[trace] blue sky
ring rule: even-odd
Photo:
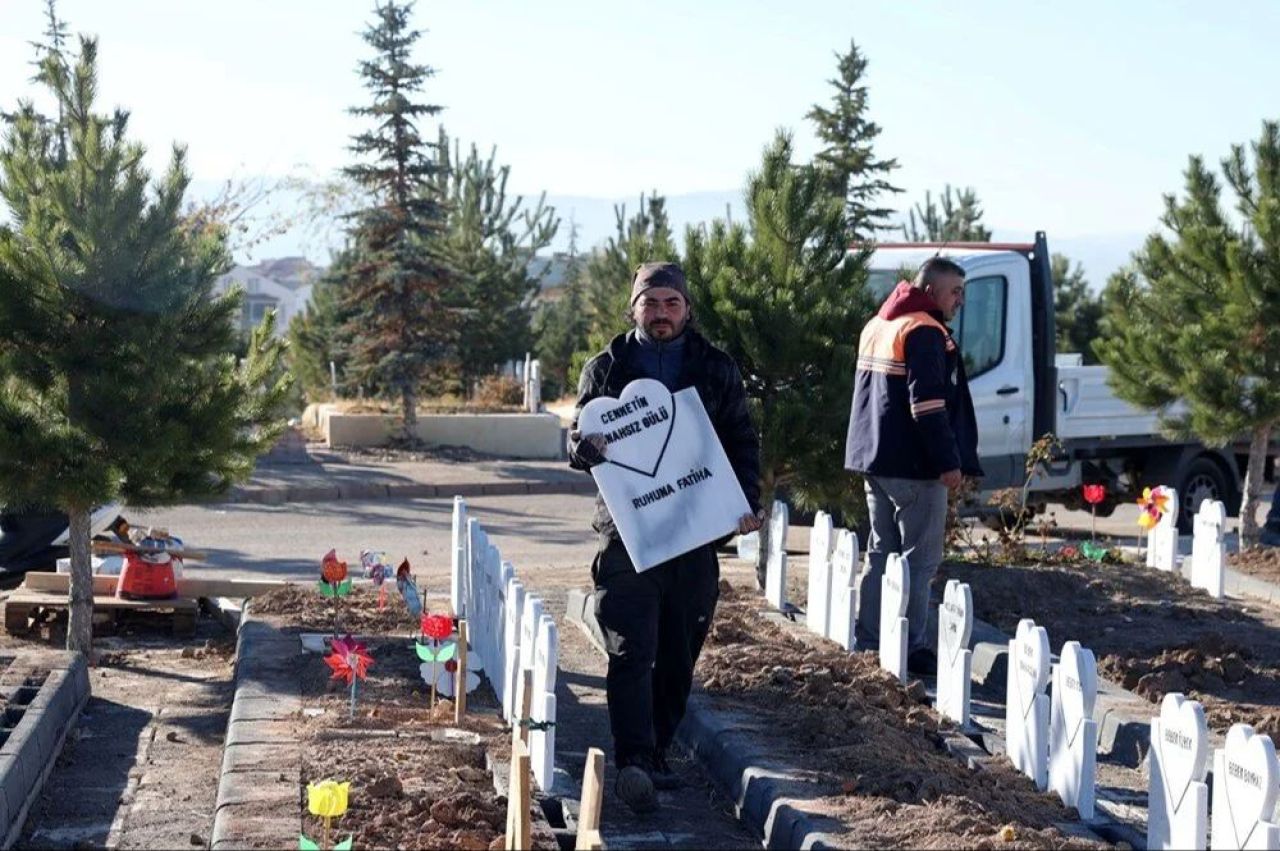
[[[876,150],[903,165],[893,179],[907,191],[893,202],[902,209],[947,182],[975,187],[998,236],[1020,236],[1045,228],[1054,240],[1134,240],[1155,226],[1163,193],[1178,188],[1188,153],[1219,159],[1232,144],[1256,138],[1262,119],[1279,117],[1280,52],[1269,42],[1280,26],[1280,3],[1251,0],[1216,5],[1172,0],[1114,3],[763,2],[756,0],[632,3],[493,0],[445,3],[419,0],[415,22],[426,31],[417,56],[438,69],[426,97],[446,107],[442,120],[454,136],[497,147],[518,191],[588,199],[629,199],[652,187],[669,195],[737,191],[777,127],[793,129],[800,155],[812,155],[815,144],[804,114],[814,101],[826,101],[837,52],[854,37],[868,58],[871,116],[884,128]],[[60,13],[75,30],[100,36],[101,103],[131,109],[133,131],[150,149],[157,166],[173,140],[187,143],[197,187],[237,175],[327,174],[347,161],[347,138],[360,126],[344,110],[364,97],[353,68],[367,52],[359,36],[373,4],[351,0],[59,0]],[[43,0],[0,0],[0,101],[29,93],[29,41],[43,29]]]

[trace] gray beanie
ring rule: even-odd
[[[648,262],[640,265],[634,273],[630,303],[632,307],[644,292],[653,288],[670,288],[680,293],[688,304],[689,296],[684,272],[679,265],[673,262]]]

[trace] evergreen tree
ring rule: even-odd
[[[347,340],[342,329],[355,318],[352,307],[343,296],[343,287],[354,264],[354,249],[346,248],[334,257],[330,266],[314,285],[306,310],[294,316],[288,329],[289,345],[287,355],[292,373],[308,402],[335,399],[335,381],[337,396],[353,395],[358,388],[352,386],[348,371],[349,356]]]
[[[585,293],[590,329],[585,347],[575,354],[570,370],[576,377],[589,358],[605,348],[611,339],[631,328],[630,311],[631,280],[636,268],[646,261],[678,261],[678,255],[665,206],[665,198],[653,190],[648,197],[641,195],[637,212],[628,219],[625,205],[615,205],[616,234],[608,239],[603,249],[592,253],[587,263]]]
[[[537,350],[545,379],[552,385],[553,392],[558,396],[572,391],[577,377],[571,371],[573,354],[585,346],[589,329],[589,318],[586,313],[585,292],[585,278],[582,260],[578,252],[577,237],[578,227],[571,219],[567,261],[565,268],[563,293],[559,299],[541,305],[535,317],[535,333],[537,340]]]
[[[405,436],[413,434],[419,388],[431,368],[439,365],[456,349],[457,317],[447,306],[450,281],[441,245],[447,229],[446,210],[437,179],[439,166],[431,151],[435,144],[423,141],[416,122],[438,114],[442,107],[412,101],[434,69],[412,62],[411,52],[421,33],[409,27],[411,6],[390,1],[376,5],[377,21],[364,32],[364,40],[376,51],[373,59],[360,63],[360,73],[374,100],[370,105],[352,108],[351,113],[374,120],[375,127],[354,137],[351,150],[366,161],[346,168],[343,172],[373,200],[371,205],[356,212],[352,239],[355,252],[343,293],[353,316],[343,329],[351,342],[349,369],[355,382],[378,387],[401,402]]]
[[[867,253],[847,256],[842,205],[826,191],[823,172],[811,165],[793,165],[791,136],[781,131],[764,153],[760,171],[750,176],[746,197],[748,223],[728,225],[717,220],[706,235],[695,227],[687,230],[685,264],[697,323],[711,340],[728,351],[742,370],[754,420],[761,435],[761,502],[769,510],[779,489],[785,490],[801,508],[837,510],[851,518],[865,514],[859,477],[844,470],[844,449],[859,333],[876,308],[866,288]],[[756,572],[762,585],[768,548],[766,520]]]
[[[1097,338],[1103,309],[1101,299],[1092,295],[1088,286],[1082,266],[1078,262],[1073,267],[1069,257],[1054,252],[1051,256],[1051,275],[1054,285],[1056,340],[1056,352],[1081,353],[1085,364],[1096,364],[1098,360],[1092,349],[1093,341]]]
[[[908,223],[903,226],[904,235],[909,242],[986,242],[991,240],[991,231],[981,224],[982,213],[975,191],[970,187],[954,192],[948,183],[936,204],[930,192],[926,191],[924,205],[917,204],[909,213]]]
[[[275,439],[284,424],[272,417],[288,387],[279,373],[281,343],[273,338],[270,322],[252,338],[248,355],[239,365],[231,354],[240,298],[213,296],[215,277],[229,266],[224,234],[185,226],[180,209],[188,183],[184,149],[176,147],[168,171],[155,182],[142,166],[143,148],[127,139],[128,113],[95,114],[97,42],[83,38],[74,63],[46,55],[41,77],[60,108],[61,120],[40,115],[31,102],[21,102],[0,151],[0,194],[8,209],[10,224],[0,227],[0,444],[0,503],[56,508],[69,516],[71,559],[69,649],[89,652],[92,640],[92,585],[89,518],[92,506],[120,498],[138,507],[221,492],[249,475],[257,455]]]
[[[533,346],[532,306],[547,266],[534,275],[536,253],[550,245],[559,225],[553,209],[545,205],[545,194],[528,208],[520,195],[510,200],[505,190],[511,167],[495,165],[496,150],[483,160],[473,144],[464,160],[456,143],[451,163],[448,139],[442,128],[439,142],[440,174],[448,176],[448,234],[444,249],[457,280],[450,299],[461,317],[458,351],[459,377],[465,394],[478,378],[491,374],[502,363],[523,357]]]
[[[1254,546],[1258,537],[1256,513],[1270,437],[1280,417],[1280,122],[1267,121],[1252,148],[1252,163],[1243,145],[1236,145],[1222,164],[1224,176],[1235,196],[1239,226],[1221,210],[1221,183],[1198,155],[1189,158],[1183,198],[1167,195],[1161,223],[1168,233],[1153,233],[1134,257],[1135,267],[1115,275],[1108,286],[1106,334],[1094,347],[1111,370],[1111,382],[1118,395],[1132,403],[1161,411],[1164,427],[1175,436],[1193,435],[1206,443],[1221,445],[1248,436],[1250,445],[1241,516],[1241,546]],[[1169,407],[1181,400],[1186,413],[1173,413]]]
[[[838,54],[838,76],[828,82],[835,91],[830,109],[815,104],[805,116],[814,123],[817,137],[824,147],[815,157],[815,163],[822,170],[825,185],[832,196],[842,199],[845,207],[845,235],[849,241],[871,239],[876,233],[890,228],[887,221],[894,211],[876,204],[883,193],[902,192],[886,179],[898,166],[897,160],[879,160],[874,155],[873,144],[882,129],[867,118],[867,89],[861,80],[868,64],[853,39],[845,55]]]

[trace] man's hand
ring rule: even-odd
[[[941,482],[950,490],[956,490],[960,488],[963,482],[963,477],[960,469],[954,469],[944,473],[939,477]]]
[[[738,526],[738,534],[748,534],[758,530],[762,527],[764,510],[762,508],[757,514],[745,514],[739,519]]]
[[[597,433],[583,435],[580,431],[576,430],[570,433],[570,439],[576,443],[575,455],[590,467],[605,462],[605,451],[607,444],[604,435]]]

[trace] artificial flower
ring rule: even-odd
[[[332,679],[341,679],[349,685],[357,678],[366,680],[368,667],[374,662],[366,647],[348,635],[344,638],[333,640],[331,644],[332,652],[323,659],[333,671]]]
[[[453,632],[453,619],[445,615],[432,615],[423,613],[421,620],[421,631],[424,636],[436,640],[442,640],[448,638]]]
[[[322,578],[324,582],[334,585],[341,583],[347,576],[347,564],[337,558],[335,550],[331,549],[322,559]]]
[[[1106,489],[1105,485],[1099,484],[1087,484],[1082,487],[1084,501],[1091,505],[1096,505],[1100,504],[1105,500],[1106,494]]]
[[[350,782],[339,783],[329,778],[319,783],[309,783],[307,787],[308,809],[311,814],[325,819],[340,817],[346,812],[348,805]]]

